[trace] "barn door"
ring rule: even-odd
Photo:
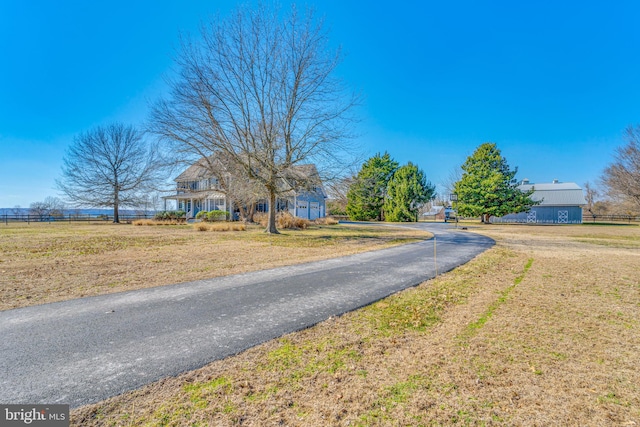
[[[558,213],[558,223],[568,223],[569,214],[568,210],[559,210]]]
[[[527,223],[535,223],[537,222],[536,215],[536,211],[529,211],[527,214]]]

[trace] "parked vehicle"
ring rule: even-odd
[[[450,208],[445,208],[445,214],[444,212],[445,217],[444,218],[444,222],[449,222],[456,221],[457,219],[457,213],[454,209]]]

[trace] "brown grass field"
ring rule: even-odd
[[[109,426],[407,426],[463,425],[536,426],[640,426],[640,226],[477,226],[469,225],[469,230],[496,238],[497,245],[462,267],[372,305],[256,347],[238,355],[116,397],[72,411],[72,425]]]
[[[190,281],[323,259],[380,248],[430,237],[429,233],[398,228],[383,230],[379,227],[363,226],[316,226],[306,230],[283,230],[280,236],[266,235],[259,226],[248,226],[246,231],[199,231],[192,225],[142,226],[103,224],[61,223],[12,223],[8,225],[0,224],[0,310],[4,310],[86,296],[97,295]],[[215,224],[206,228],[216,228]]]

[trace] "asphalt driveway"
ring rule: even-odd
[[[99,401],[157,380],[199,367],[290,332],[309,327],[331,316],[339,315],[371,303],[405,288],[417,285],[435,275],[446,271],[465,263],[494,244],[493,240],[467,231],[457,230],[449,224],[411,224],[429,230],[436,236],[436,245],[433,240],[335,259],[206,280],[30,307],[0,312],[0,402],[7,404],[64,403],[75,407]]]

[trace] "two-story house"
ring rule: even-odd
[[[228,193],[225,188],[233,188],[228,181],[224,186],[216,176],[229,180],[234,179],[228,174],[214,174],[212,168],[217,167],[215,160],[203,158],[196,162],[175,178],[176,186],[176,193],[165,197],[165,202],[172,199],[176,204],[176,209],[185,211],[188,219],[194,218],[198,212],[203,211],[219,210],[228,212],[230,218],[238,218],[238,197]],[[280,211],[288,210],[294,216],[311,220],[326,216],[326,200],[327,196],[321,181],[316,167],[312,164],[306,164],[291,167],[286,183],[294,189],[282,193],[278,199],[276,209]],[[256,200],[255,208],[257,212],[268,212],[269,208],[267,200]]]

